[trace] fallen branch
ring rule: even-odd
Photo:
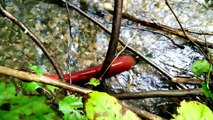
[[[161,31],[167,34],[170,34],[178,36],[184,39],[189,40],[189,39],[200,45],[206,46],[207,43],[209,45],[207,46],[213,48],[213,41],[207,41],[200,39],[197,38],[193,36],[188,33],[185,34],[187,34],[187,38],[185,35],[182,31],[183,30],[172,28],[171,27],[156,23],[150,22],[143,20],[137,18],[127,13],[123,13],[122,16],[124,18],[132,21],[136,23],[140,23],[142,25],[150,28],[155,29],[159,31]],[[108,10],[111,14],[113,11],[109,9]],[[192,32],[191,30],[190,32]]]
[[[166,119],[159,116],[151,113],[144,110],[141,110],[140,108],[126,104],[127,103],[122,102],[122,105],[126,107],[134,112],[138,115],[139,115],[144,118],[146,118],[150,120],[166,120]]]
[[[80,94],[89,94],[87,93],[92,92],[92,90],[81,87],[71,84],[69,84],[56,80],[43,76],[39,76],[35,74],[27,72],[20,71],[5,67],[1,66],[0,67],[0,74],[1,74],[13,77],[26,81],[30,81],[39,82],[47,84],[56,86],[61,88],[64,89],[79,93]]]
[[[172,82],[177,83],[184,83],[195,84],[199,84],[205,81],[199,78],[195,78],[185,77],[173,77],[171,80]]]
[[[203,89],[189,89],[185,90],[159,90],[145,91],[141,92],[127,93],[122,93],[112,94],[110,95],[114,96],[119,99],[139,99],[143,98],[156,97],[181,97],[191,95],[203,95],[202,90]]]

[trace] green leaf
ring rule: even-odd
[[[47,85],[47,87],[46,85],[47,89],[51,90],[53,92],[57,89],[59,88],[52,85]]]
[[[59,108],[62,110],[72,109],[83,108],[82,98],[78,97],[73,96],[75,95],[72,95],[68,96],[63,99],[59,102]]]
[[[8,106],[7,110],[1,109],[0,112],[0,120],[20,120],[21,117],[21,119],[30,120],[38,120],[38,118],[42,120],[48,120],[53,119],[56,117],[55,113],[49,106],[45,104],[45,97],[43,96],[38,96],[40,97],[34,96],[26,96],[22,94],[20,94],[16,95],[15,92],[14,85],[9,84],[7,85],[2,85],[2,82],[0,85],[2,89],[2,86],[9,86],[9,90],[8,88],[4,89],[3,93],[8,93],[10,99],[7,99],[7,96],[6,94],[3,102],[1,100],[2,104],[8,104],[9,108]],[[2,96],[2,94],[0,94],[1,98]],[[5,101],[6,98],[7,100]]]
[[[26,91],[31,92],[32,92],[41,87],[42,87],[43,84],[42,83],[34,82],[22,82],[23,87]],[[43,73],[40,67],[36,65],[31,65],[33,66],[28,66],[28,67],[29,70],[36,71],[34,72],[38,75],[43,75]]]
[[[87,119],[83,112],[81,111],[83,110],[74,110],[76,109],[72,110],[70,114],[66,114],[64,117],[64,120],[87,120]]]
[[[6,84],[6,83],[1,81],[0,84],[0,105],[2,105],[5,101],[9,101],[11,99],[15,97],[15,93],[16,93],[14,85],[12,83]]]
[[[178,108],[177,109],[178,115],[173,115],[174,119],[172,120],[213,120],[213,114],[211,110],[205,105],[196,101],[192,101],[186,102],[185,100],[181,102],[181,106]]]
[[[31,65],[33,66],[29,66],[28,69],[34,71],[36,71],[34,72],[38,75],[43,75],[43,73],[40,67],[39,67],[35,65]]]
[[[84,120],[87,118],[82,114],[80,113],[83,111],[79,110],[76,109],[80,108],[83,108],[82,98],[76,97],[73,95],[69,96],[68,96],[63,99],[59,102],[59,109],[64,115],[64,120]]]
[[[91,78],[89,82],[86,84],[92,85],[96,87],[96,86],[100,85],[100,80],[99,80],[95,78]]]
[[[208,88],[206,83],[201,83],[203,94],[204,92],[204,95],[212,100],[213,100],[213,94],[209,88]]]
[[[94,92],[89,93],[87,96],[83,96],[85,97],[85,101],[84,105],[85,105],[84,109],[86,113],[88,119],[91,120],[140,120],[136,114],[122,106],[116,98],[107,94],[108,93],[94,91]]]
[[[201,76],[202,73],[207,72],[208,72],[210,67],[210,62],[209,64],[207,60],[197,60],[192,64],[191,68],[192,72],[198,77]]]
[[[22,82],[23,87],[26,91],[31,92],[35,91],[36,89],[42,87],[43,84],[42,83],[34,82]]]

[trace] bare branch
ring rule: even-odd
[[[71,27],[72,29],[70,17],[70,12],[67,4],[66,2],[66,6],[67,14],[68,22],[69,34],[70,38],[68,44],[69,42],[68,55],[69,63],[71,63],[72,55],[72,42],[73,38],[72,33],[71,29],[72,31]],[[72,70],[70,64],[68,64],[69,68],[70,82],[71,85],[72,83],[72,77],[70,76],[72,76],[71,72],[72,74]]]
[[[182,31],[183,30],[172,28],[171,27],[156,23],[152,22],[150,22],[143,20],[137,18],[127,13],[123,13],[122,17],[126,19],[130,20],[134,22],[139,23],[142,25],[156,30],[161,31],[165,33],[175,35],[187,40],[191,40],[200,45],[206,46],[204,45],[206,45],[206,41],[205,41],[201,39],[199,39],[195,37],[194,36],[187,33],[187,38]],[[209,46],[209,47],[213,48],[213,41],[209,41],[211,40],[207,41],[207,42]],[[112,13],[113,11],[111,10],[107,10]],[[192,32],[191,30],[190,32]]]
[[[143,98],[156,97],[181,97],[191,95],[203,95],[202,93],[202,89],[189,89],[185,90],[158,90],[146,91],[142,92],[128,93],[124,93],[112,94],[110,95],[114,96],[119,99],[139,99]]]
[[[107,72],[109,67],[109,66],[112,62],[115,57],[115,54],[118,42],[119,42],[120,29],[122,16],[122,12],[123,0],[115,0],[114,3],[115,3],[114,5],[114,9],[115,11],[113,15],[113,22],[111,38],[109,44],[106,56],[102,67],[100,71],[100,79],[102,79]],[[101,75],[102,74],[104,75]]]
[[[141,117],[146,118],[150,120],[166,120],[166,119],[159,116],[146,111],[134,106],[129,105],[123,102],[122,101],[123,106],[124,106],[129,109],[131,110]]]
[[[28,28],[14,16],[8,12],[0,5],[0,11],[9,19],[18,26],[22,31],[23,29],[23,32],[27,35],[37,44],[47,57],[48,58],[55,69],[61,80],[65,81],[65,79],[64,79],[62,71],[59,66],[56,60],[52,57],[51,56],[49,52],[42,43]]]
[[[40,82],[45,83],[51,85],[52,85],[68,90],[82,94],[89,94],[87,93],[92,92],[92,90],[84,88],[71,84],[69,84],[56,80],[43,76],[38,76],[38,75],[27,72],[20,71],[5,67],[1,66],[0,67],[0,74],[1,74],[14,77],[22,80],[29,81]]]

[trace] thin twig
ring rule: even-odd
[[[131,110],[135,113],[141,117],[146,118],[150,120],[166,120],[166,119],[159,116],[146,111],[134,106],[126,104],[127,103],[122,102],[122,105]]]
[[[140,99],[144,98],[157,97],[181,97],[191,95],[203,95],[202,90],[203,89],[198,88],[200,89],[195,89],[179,90],[159,90],[145,91],[141,92],[127,93],[123,93],[112,94],[110,95],[114,96],[119,99]]]
[[[195,42],[200,45],[205,45],[205,41],[201,39],[199,39],[189,34],[187,34],[187,38],[183,33],[182,30],[177,29],[173,28],[171,28],[171,27],[156,23],[152,22],[150,22],[143,20],[137,18],[127,13],[123,13],[122,17],[126,19],[130,20],[134,22],[139,23],[144,26],[157,30],[161,31],[168,34],[168,33],[174,35],[178,36],[187,40],[189,40],[189,39]],[[208,41],[209,47],[213,48],[213,41],[209,41],[211,40]],[[113,11],[111,10],[107,10],[112,13]]]
[[[122,12],[123,0],[115,0],[114,3],[114,11],[115,11],[113,15],[113,17],[112,32],[108,48],[104,62],[99,74],[101,75],[100,80],[102,79],[102,75],[104,78],[104,74],[107,73],[108,69],[110,65],[115,57],[115,53],[117,48],[117,45],[119,41],[120,29],[122,17]]]
[[[137,55],[142,59],[153,67],[157,70],[162,74],[166,76],[168,79],[172,80],[174,77],[169,73],[155,63],[144,55],[140,53],[139,52],[134,50],[135,49],[129,46],[127,46],[127,49],[134,54]],[[122,41],[120,41],[120,44],[124,46],[125,46],[125,43]]]
[[[17,25],[18,25],[19,28],[24,31],[24,33],[30,37],[40,48],[43,51],[47,58],[48,58],[55,69],[61,80],[65,81],[63,75],[62,71],[59,66],[56,60],[52,57],[51,56],[49,52],[42,43],[28,28],[21,22],[15,17],[4,9],[3,9],[1,5],[0,6],[0,11],[9,19],[14,23]]]
[[[71,61],[72,57],[72,50],[71,52],[72,48],[71,50],[72,44],[72,42],[73,38],[71,28],[72,28],[70,18],[70,12],[67,4],[66,2],[66,7],[67,13],[68,23],[69,33],[70,39],[68,43],[69,43],[68,47],[69,45],[68,50],[68,54],[69,64],[68,62],[69,70],[70,80],[70,84],[72,84],[72,76],[71,78],[72,74],[71,76],[72,70],[70,66]]]
[[[202,31],[198,32],[187,29],[185,29],[185,32],[196,34],[201,35],[208,35],[206,36],[210,35],[213,35],[213,32],[204,32]],[[208,43],[207,40],[206,42]]]
[[[187,77],[174,77],[172,80],[172,82],[177,83],[181,83],[194,84],[199,84],[205,81],[199,78]]]
[[[104,72],[100,78],[101,78],[105,75],[103,74],[107,74],[106,73],[110,67],[113,63],[119,56],[126,48],[136,35],[138,33],[135,33],[128,41],[126,45],[121,49],[123,50],[120,50],[116,56],[107,68]]]
[[[183,27],[175,13],[169,4],[167,0],[165,0],[165,4],[168,6],[175,18],[181,28],[182,31],[185,37],[193,43],[200,51],[205,57],[207,59],[210,61],[209,58],[200,46],[193,40],[189,38],[187,33],[185,31]]]
[[[174,38],[173,40],[170,35],[161,31],[154,31],[153,29],[147,28],[138,27],[132,26],[123,26],[125,27],[132,28],[130,29],[135,29],[143,31],[147,31],[155,34],[158,34],[165,37],[170,40],[173,44],[174,45],[182,49],[184,48],[184,46],[176,43],[175,42]]]

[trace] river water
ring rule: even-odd
[[[6,9],[15,16],[29,28],[43,43],[48,49],[53,57],[57,59],[64,73],[67,73],[72,66],[72,72],[82,70],[94,66],[103,62],[107,48],[110,36],[89,20],[70,9],[70,14],[72,39],[70,39],[67,21],[67,12],[65,8],[49,1],[26,1],[20,0],[16,1],[6,0]],[[169,35],[161,32],[153,32],[154,30],[123,18],[120,37],[126,42],[131,38],[129,45],[142,54],[146,55],[150,59],[158,65],[174,76],[194,76],[190,71],[190,66],[194,60],[204,58],[197,49],[187,42],[179,37],[173,35]],[[11,67],[17,69],[21,67],[26,67],[30,65],[40,65],[45,72],[53,73],[54,70],[49,61],[38,47],[15,25],[6,18],[0,17],[0,24],[1,28],[0,37],[0,65]],[[164,81],[165,77],[147,63],[142,60],[130,70],[107,80],[108,88],[111,92],[119,93],[126,92],[138,92],[148,90],[163,90],[174,89],[169,84]],[[203,0],[170,0],[169,2],[178,17],[184,28],[195,32],[206,33],[211,33],[211,35],[200,35],[194,34],[195,36],[208,41],[213,41],[213,8],[211,2],[208,3]],[[127,13],[140,19],[161,24],[175,28],[180,28],[180,27],[170,10],[163,0],[124,0],[124,8],[123,12]],[[104,25],[110,29],[112,25],[112,15],[105,9],[113,9],[113,0],[106,0],[102,1],[94,0],[72,0],[71,2],[91,16],[97,19]],[[174,110],[173,108],[178,105],[179,99],[175,98],[147,98],[138,100],[128,100],[127,102],[157,114],[161,114],[165,117]],[[182,47],[175,45],[173,41],[177,44],[181,45]],[[121,51],[121,45],[117,48]],[[71,41],[71,46],[68,45]],[[192,88],[195,86],[189,86]]]

